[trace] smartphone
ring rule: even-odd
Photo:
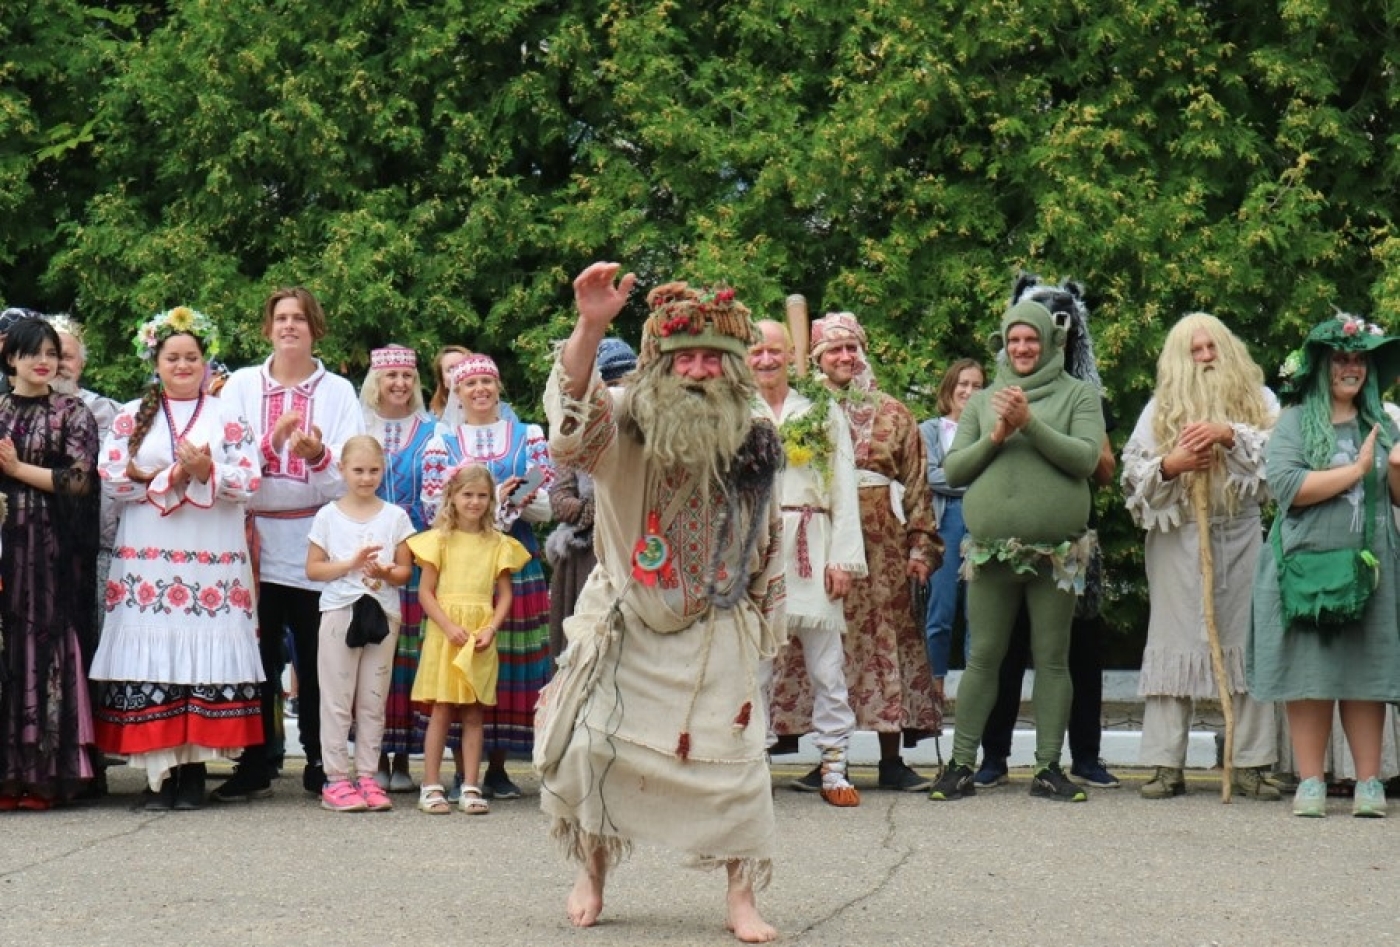
[[[519,507],[529,495],[536,491],[543,483],[545,479],[545,472],[543,468],[537,466],[529,469],[523,480],[515,487],[509,495],[507,501],[509,505]]]

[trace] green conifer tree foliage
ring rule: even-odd
[[[5,5],[0,15],[0,211],[0,291],[8,302],[71,310],[87,320],[98,363],[89,371],[114,394],[129,394],[140,372],[127,342],[134,321],[181,301],[210,312],[237,338],[236,364],[259,358],[258,306],[273,287],[301,282],[324,298],[334,329],[321,352],[331,365],[357,377],[372,346],[395,340],[427,355],[447,341],[495,354],[521,414],[535,419],[551,343],[568,332],[571,276],[592,259],[617,259],[638,272],[643,289],[671,276],[731,283],[758,314],[776,316],[787,293],[806,294],[815,313],[848,308],[867,325],[880,382],[927,414],[942,366],[963,354],[981,357],[1019,269],[1081,281],[1089,291],[1101,369],[1125,436],[1150,389],[1166,327],[1189,310],[1213,311],[1245,338],[1269,373],[1310,326],[1339,306],[1400,328],[1400,242],[1393,230],[1397,169],[1397,8],[1364,0],[1216,3],[995,0],[973,5],[936,0],[526,0],[235,4],[206,0],[135,3],[56,0]],[[1141,537],[1124,516],[1116,489],[1099,495],[1113,591],[1108,619],[1127,630],[1142,627]],[[619,328],[634,337],[642,315],[641,291]]]

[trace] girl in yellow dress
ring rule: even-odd
[[[484,707],[495,705],[498,668],[495,634],[510,612],[512,573],[521,570],[531,557],[519,542],[495,529],[496,486],[489,470],[480,464],[467,464],[450,473],[441,506],[431,528],[407,540],[422,573],[419,596],[426,617],[422,648],[410,698],[431,708],[424,744],[424,777],[418,808],[429,814],[448,814],[451,808],[440,780],[440,769],[449,726],[454,719],[461,722],[464,783],[459,804],[465,814],[486,814],[490,808],[477,785],[483,744]]]

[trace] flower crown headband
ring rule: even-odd
[[[167,339],[176,334],[189,334],[200,340],[206,358],[212,358],[221,352],[221,343],[217,327],[210,317],[189,307],[179,306],[159,314],[144,322],[138,327],[133,343],[136,352],[144,361],[154,360],[156,349]]]

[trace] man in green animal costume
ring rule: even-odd
[[[1025,299],[1007,311],[992,341],[993,351],[1004,349],[993,384],[970,398],[944,465],[950,486],[968,486],[963,505],[968,534],[964,544],[964,577],[968,579],[967,608],[972,637],[970,656],[959,686],[953,758],[929,795],[940,802],[972,795],[977,746],[996,697],[998,672],[1019,610],[1024,606],[1030,616],[1032,652],[1036,669],[1033,698],[1037,727],[1036,768],[1030,794],[1066,801],[1084,801],[1088,795],[1064,776],[1059,763],[1073,693],[1067,667],[1070,630],[1077,595],[1082,591],[1094,539],[1088,528],[1091,497],[1088,479],[1095,469],[1105,431],[1097,392],[1064,371],[1065,330],[1043,304]]]

